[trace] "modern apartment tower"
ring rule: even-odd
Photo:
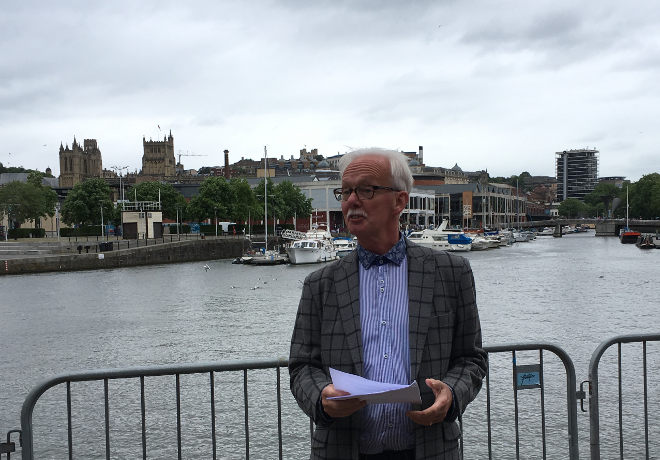
[[[556,161],[557,197],[561,202],[569,198],[573,198],[583,200],[587,195],[593,191],[598,182],[598,155],[599,151],[595,149],[575,149],[555,153]]]

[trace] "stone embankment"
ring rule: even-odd
[[[0,275],[35,273],[45,272],[105,269],[145,265],[198,261],[240,257],[249,245],[246,240],[235,238],[209,238],[168,242],[154,242],[150,245],[135,247],[126,248],[122,241],[121,249],[117,249],[117,241],[113,246],[113,250],[98,251],[98,244],[93,242],[85,243],[75,243],[75,253],[70,253],[71,248],[48,249],[33,243],[27,248],[15,246],[16,249],[7,249],[4,245],[0,251]],[[23,256],[19,253],[9,255],[10,251],[20,251]],[[82,247],[79,254],[77,246]]]

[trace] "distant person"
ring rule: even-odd
[[[305,280],[291,342],[289,365],[291,391],[300,406],[315,424],[311,447],[311,459],[371,460],[382,459],[459,459],[457,417],[477,395],[487,368],[487,356],[483,349],[472,271],[467,260],[446,252],[437,252],[408,241],[399,231],[399,216],[407,204],[413,180],[405,156],[398,152],[379,149],[366,149],[349,153],[340,160],[341,188],[335,190],[348,230],[358,239],[358,250],[310,274]],[[409,384],[416,379],[421,392],[422,407],[405,404],[366,404],[358,399],[330,400],[326,398],[346,394],[332,386],[328,367],[378,381],[397,384]]]

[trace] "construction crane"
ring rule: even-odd
[[[192,154],[188,153],[186,154],[182,153],[181,154],[182,150],[179,150],[177,156],[178,154],[178,164],[181,164],[181,157],[184,156],[207,156],[209,155],[201,154],[196,154],[192,153]]]

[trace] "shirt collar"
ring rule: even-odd
[[[357,249],[359,262],[365,269],[369,269],[372,265],[383,265],[387,263],[392,263],[398,266],[402,263],[406,256],[406,241],[402,234],[400,234],[400,238],[396,244],[384,255],[379,255],[365,249],[358,243]]]

